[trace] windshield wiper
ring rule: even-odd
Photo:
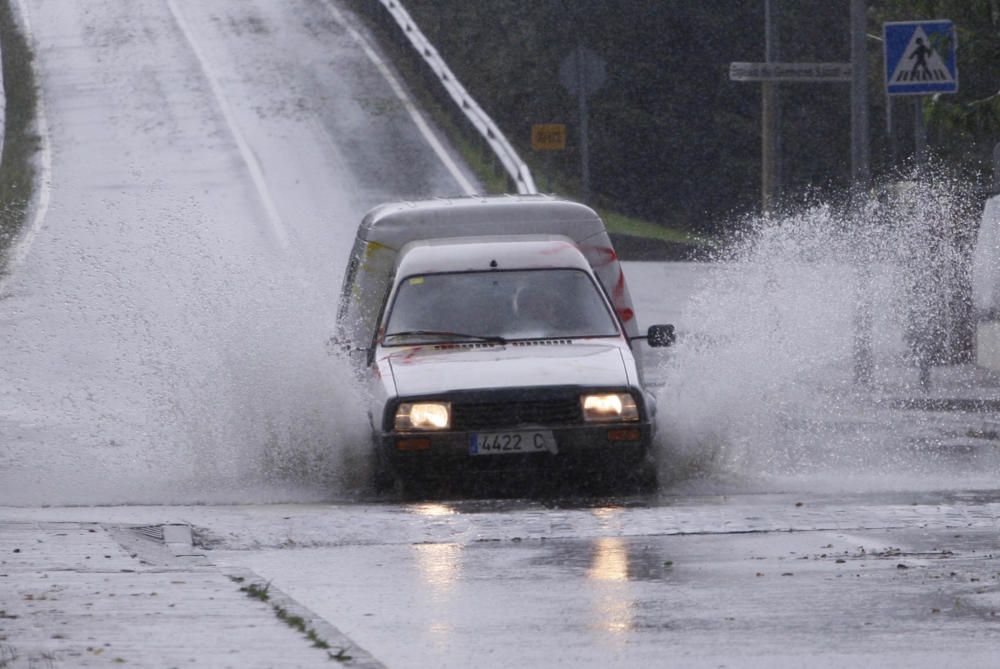
[[[384,335],[384,338],[406,336],[440,336],[464,339],[471,339],[477,341],[493,343],[506,344],[508,340],[504,337],[493,335],[479,335],[449,331],[429,330],[408,330],[406,331],[395,332]]]

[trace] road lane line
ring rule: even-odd
[[[35,165],[38,170],[35,180],[37,191],[33,204],[29,206],[30,220],[11,250],[6,271],[0,278],[0,296],[6,293],[8,283],[26,259],[49,209],[51,198],[52,159],[48,125],[43,93],[40,86],[36,100],[36,114],[35,123],[40,145],[39,158]],[[26,0],[18,0],[17,4],[26,42],[32,46],[32,50],[37,53],[34,37],[29,18]]]
[[[333,15],[335,19],[351,36],[382,75],[405,108],[430,146],[466,195],[476,195],[477,190],[458,166],[433,132],[415,104],[386,64],[357,30],[349,24],[341,11],[329,0],[323,0],[323,3]]]
[[[259,197],[264,207],[270,224],[282,249],[287,251],[290,246],[288,230],[279,213],[266,183],[260,163],[237,125],[234,115],[203,53],[194,39],[193,34],[173,0],[167,0],[167,5],[174,19],[196,58],[219,108],[247,167]]]

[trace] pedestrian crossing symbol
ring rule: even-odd
[[[883,25],[885,56],[886,92],[891,95],[922,95],[938,93],[955,93],[958,89],[958,75],[956,59],[956,39],[953,22],[944,20],[932,21],[887,23]]]

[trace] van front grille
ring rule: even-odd
[[[514,427],[532,425],[547,426],[579,424],[583,421],[578,397],[566,399],[512,402],[470,403],[452,403],[452,428],[456,430],[470,430]]]

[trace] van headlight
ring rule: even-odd
[[[449,428],[451,423],[451,410],[450,403],[444,402],[420,402],[418,403],[401,403],[396,410],[394,425],[395,429],[399,431],[430,430],[445,430]]]
[[[604,422],[635,421],[639,420],[638,408],[632,395],[628,393],[607,393],[603,394],[589,394],[581,396],[581,403],[584,420],[588,422]]]

